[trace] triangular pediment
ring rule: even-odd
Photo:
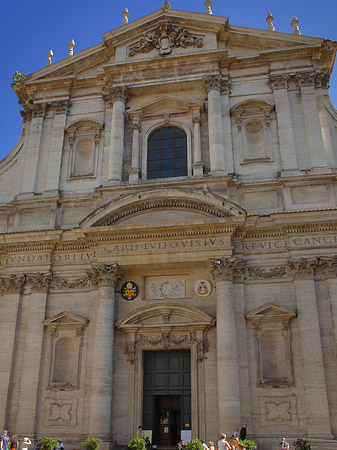
[[[131,118],[138,117],[136,116],[147,118],[156,116],[171,115],[179,114],[188,113],[195,110],[197,111],[201,111],[204,105],[204,102],[198,101],[191,101],[179,98],[172,96],[162,96],[151,102],[135,108],[130,109],[128,113]]]
[[[253,310],[246,314],[246,319],[254,321],[267,321],[278,320],[276,321],[285,320],[289,320],[292,318],[296,317],[296,311],[293,310],[286,307],[277,305],[273,302],[269,302]]]
[[[45,320],[44,323],[45,326],[58,326],[62,325],[73,326],[83,326],[87,324],[88,320],[76,315],[66,311],[63,311]]]

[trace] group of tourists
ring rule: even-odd
[[[239,428],[235,429],[233,434],[228,443],[226,434],[222,433],[219,437],[217,444],[215,445],[213,441],[209,441],[207,445],[205,439],[200,439],[202,446],[203,450],[245,450],[243,441],[247,438],[247,425],[244,425],[239,432]],[[184,440],[180,440],[177,445],[177,450],[184,450]]]
[[[0,450],[28,450],[28,446],[32,444],[31,440],[27,437],[24,438],[22,442],[21,446],[19,446],[19,442],[16,435],[12,435],[12,437],[9,437],[8,432],[7,430],[3,430],[3,432],[1,436],[1,446]],[[58,438],[57,444],[54,450],[64,450],[64,445],[62,440]],[[37,439],[35,446],[34,445],[34,450],[40,450],[41,444],[41,439],[39,439],[38,441]]]
[[[3,432],[1,436],[1,450],[19,450],[19,443],[16,435],[11,435],[13,436],[9,437],[7,430],[3,430]],[[28,450],[28,447],[31,443],[30,439],[26,436],[23,440],[21,447],[21,450]]]

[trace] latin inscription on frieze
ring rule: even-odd
[[[273,252],[296,248],[337,247],[337,235],[326,235],[322,236],[308,236],[292,237],[288,239],[254,240],[242,242],[238,241],[230,242],[228,238],[223,237],[215,238],[164,240],[149,241],[143,242],[118,242],[101,245],[98,250],[87,251],[79,253],[36,253],[20,253],[8,255],[3,257],[0,262],[0,267],[51,264],[63,264],[70,265],[76,263],[96,261],[96,256],[112,256],[130,254],[197,251],[213,249],[222,249],[227,248],[233,245],[234,251],[246,253],[249,252]]]

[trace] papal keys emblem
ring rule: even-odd
[[[127,281],[122,285],[121,290],[122,297],[127,300],[131,300],[135,299],[138,295],[138,287],[135,283],[131,281]]]

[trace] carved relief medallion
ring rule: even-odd
[[[150,283],[149,291],[149,295],[150,299],[165,299],[182,298],[186,298],[186,289],[185,280],[170,280],[168,281],[154,281]]]
[[[210,294],[212,289],[211,285],[209,281],[204,279],[202,280],[198,280],[195,284],[194,288],[195,292],[198,296],[205,297],[206,297]]]

